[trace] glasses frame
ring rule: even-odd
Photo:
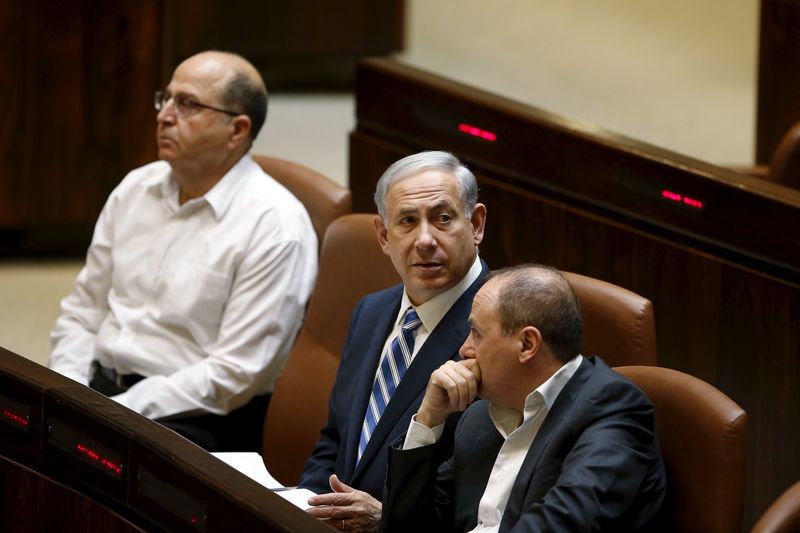
[[[234,117],[244,114],[242,113],[223,109],[198,102],[187,98],[186,100],[190,107],[204,109],[219,112]],[[161,111],[166,105],[169,100],[173,100],[176,96],[170,95],[167,99],[166,92],[160,90],[155,92],[154,97],[154,106],[157,111]],[[195,113],[186,114],[183,112],[179,112],[179,107],[175,104],[175,112],[182,117],[190,116]]]

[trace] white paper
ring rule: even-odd
[[[295,489],[287,489],[276,491],[275,493],[301,509],[305,510],[311,507],[308,503],[309,498],[317,494],[305,488],[297,488]]]
[[[263,462],[261,455],[256,452],[217,452],[211,454],[269,489],[283,488],[283,485],[270,474]]]
[[[286,488],[269,473],[263,462],[261,455],[255,452],[216,452],[212,455],[254,480],[301,509],[305,510],[310,507],[307,502],[310,497],[316,494],[308,489],[296,488]]]

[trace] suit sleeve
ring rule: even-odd
[[[338,413],[341,407],[349,404],[352,399],[341,398],[345,395],[345,384],[353,378],[346,369],[345,359],[348,355],[353,332],[357,323],[364,300],[362,299],[358,304],[353,312],[343,350],[342,358],[329,399],[329,416],[311,456],[305,463],[298,485],[318,493],[325,493],[330,492],[329,477],[334,473],[342,439],[340,416],[346,416],[346,413]]]
[[[421,528],[423,530],[442,530],[443,526],[452,522],[452,490],[447,490],[447,486],[452,484],[452,468],[447,460],[439,469],[439,461],[436,461],[438,444],[420,447],[408,450],[402,450],[402,439],[390,447],[386,485],[383,500],[381,523],[381,532],[403,532]]]
[[[557,472],[557,479],[541,500],[521,512],[519,519],[509,531],[574,531],[607,530],[626,524],[633,530],[646,527],[646,523],[657,511],[661,504],[665,483],[659,448],[654,443],[655,438],[653,408],[642,394],[632,385],[620,382],[602,388],[596,399],[599,403],[593,411],[588,424],[577,438]],[[548,465],[539,465],[530,483],[547,483],[536,475],[547,476]]]
[[[389,453],[386,482],[382,502],[381,532],[404,532],[416,529],[444,531],[452,528],[454,517],[454,470],[453,454],[454,436],[460,423],[461,413],[453,413],[447,419],[442,435],[435,444],[403,450],[405,435],[398,438],[389,448]]]

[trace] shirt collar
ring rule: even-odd
[[[183,206],[190,207],[202,202],[207,204],[212,210],[217,220],[221,219],[227,211],[233,201],[238,186],[242,181],[242,177],[256,164],[248,152],[204,195],[186,202]],[[154,175],[142,182],[150,191],[158,190],[163,198],[173,200],[177,210],[179,193],[179,185],[170,171],[165,177]]]
[[[524,411],[521,418],[518,410],[493,404],[489,405],[489,413],[498,431],[506,438],[518,427],[539,414],[544,408],[544,414],[548,413],[560,393],[578,369],[583,360],[582,355],[578,354],[575,358],[564,364],[547,380],[528,395],[525,400]]]
[[[442,293],[430,299],[418,306],[413,306],[405,289],[404,289],[399,312],[396,321],[396,326],[400,325],[408,307],[413,307],[419,316],[423,326],[428,332],[432,332],[459,297],[477,280],[482,271],[482,265],[477,253],[475,259],[466,275],[454,286]]]

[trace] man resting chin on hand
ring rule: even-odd
[[[452,531],[652,531],[657,524],[667,482],[655,431],[653,406],[640,390],[597,358],[581,356],[581,307],[570,285],[557,270],[539,265],[527,265],[494,273],[474,297],[469,320],[472,330],[460,350],[461,362],[448,361],[431,374],[422,402],[405,436],[391,445],[381,524],[384,531],[441,530]],[[455,411],[462,411],[452,442],[442,437],[445,418]]]

